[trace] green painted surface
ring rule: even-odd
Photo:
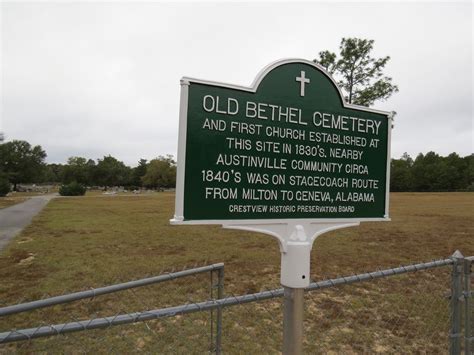
[[[307,218],[315,219],[340,218],[385,218],[385,210],[388,131],[389,119],[381,114],[344,108],[338,90],[326,75],[313,66],[302,63],[291,63],[276,67],[264,77],[255,93],[193,82],[189,84],[184,195],[184,220],[224,220]],[[300,94],[302,84],[295,79],[303,72],[310,81],[304,85],[304,97]],[[346,145],[335,140],[346,140]]]

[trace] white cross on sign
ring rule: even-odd
[[[301,71],[300,73],[300,77],[296,77],[296,81],[300,82],[300,96],[304,97],[305,95],[305,83],[310,83],[310,79],[306,78],[305,77],[305,71]]]

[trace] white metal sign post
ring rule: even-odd
[[[265,233],[278,239],[281,253],[281,283],[284,287],[284,354],[300,354],[302,349],[304,289],[310,282],[310,253],[315,239],[323,233],[341,228],[356,226],[365,221],[388,221],[391,120],[391,113],[348,104],[333,79],[321,66],[309,61],[298,59],[289,59],[276,62],[266,67],[257,77],[251,87],[246,87],[188,78],[181,79],[181,93],[175,214],[170,224],[220,224],[225,228]]]

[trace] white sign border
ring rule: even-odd
[[[391,135],[393,112],[378,110],[347,103],[340,89],[330,74],[319,64],[303,59],[296,59],[292,58],[279,60],[272,63],[265,67],[258,75],[250,87],[236,85],[184,77],[181,80],[181,88],[179,122],[177,169],[175,207],[175,213],[174,218],[169,221],[173,225],[204,225],[213,224],[226,226],[247,225],[252,229],[251,225],[276,225],[326,223],[349,224],[353,225],[359,222],[390,221],[389,212],[389,198],[391,150]],[[330,79],[338,91],[344,108],[355,109],[361,111],[376,113],[387,116],[388,121],[388,132],[387,153],[385,213],[383,218],[333,218],[267,219],[236,219],[230,220],[220,219],[198,220],[184,220],[184,186],[186,151],[187,125],[187,119],[189,88],[190,83],[196,83],[227,88],[254,93],[257,91],[259,85],[263,79],[269,72],[278,67],[289,63],[300,63],[312,66],[320,71]]]

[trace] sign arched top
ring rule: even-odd
[[[259,88],[260,85],[269,74],[275,70],[281,69],[282,66],[294,64],[302,64],[308,66],[311,71],[319,72],[321,77],[327,79],[332,85],[334,89],[334,93],[339,99],[342,106],[348,108],[363,111],[377,113],[390,117],[391,117],[392,113],[387,111],[379,110],[357,105],[347,103],[341,90],[332,76],[320,64],[303,59],[296,59],[290,58],[288,59],[284,59],[278,60],[268,65],[259,72],[250,86],[246,86],[199,79],[188,77],[184,77],[181,79],[181,83],[189,84],[190,83],[198,83],[215,86],[226,88],[255,93]]]

